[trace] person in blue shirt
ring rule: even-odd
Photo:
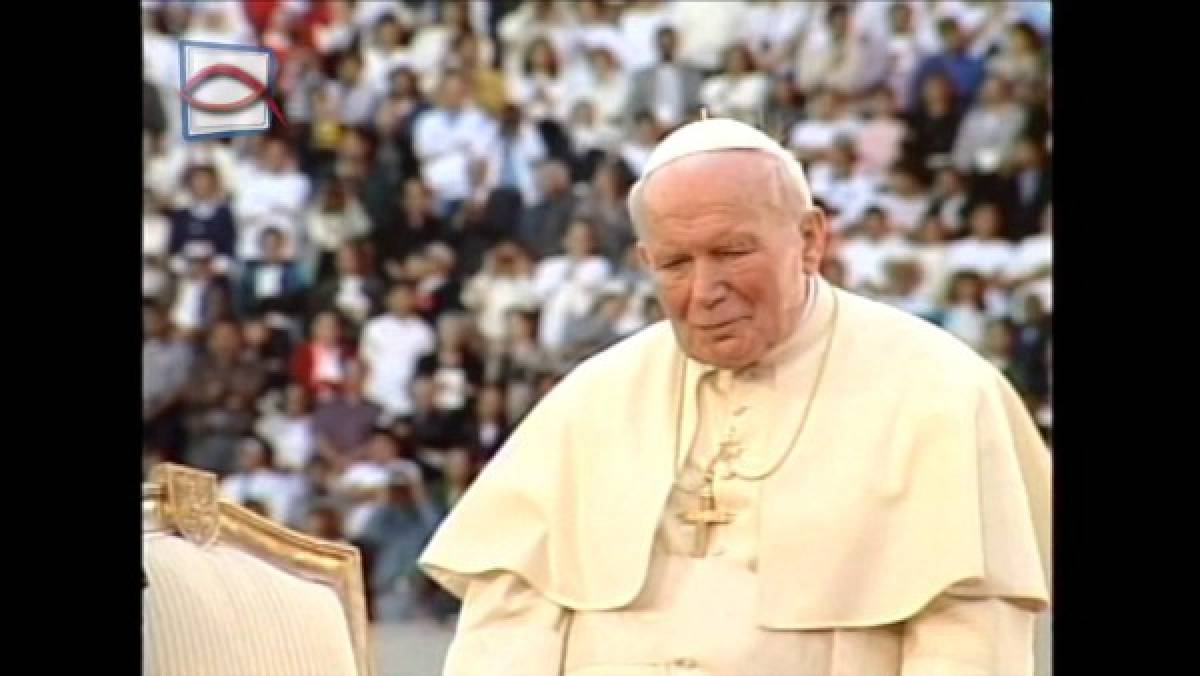
[[[979,89],[986,74],[985,63],[982,59],[970,55],[968,51],[969,38],[954,18],[944,18],[938,21],[938,31],[943,47],[942,51],[924,58],[918,67],[911,86],[910,100],[919,110],[921,106],[921,95],[926,79],[938,73],[946,75],[953,84],[959,101],[969,105]]]

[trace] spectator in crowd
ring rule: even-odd
[[[317,538],[333,542],[343,542],[345,539],[342,527],[342,517],[337,508],[330,505],[320,505],[313,508],[306,517],[303,532]]]
[[[400,460],[390,467],[386,485],[375,490],[375,507],[355,541],[370,561],[368,585],[373,602],[374,620],[382,622],[399,622],[412,619],[419,612],[418,597],[420,574],[416,566],[419,555],[436,528],[440,517],[426,489],[419,469],[411,461]]]
[[[473,33],[461,33],[455,38],[453,48],[453,57],[448,66],[462,73],[477,104],[484,112],[493,117],[498,117],[510,98],[507,82],[503,74],[481,56],[480,38]]]
[[[448,232],[444,223],[435,213],[431,192],[420,179],[414,177],[404,181],[403,194],[392,216],[372,233],[371,238],[380,267],[380,273],[394,283],[404,276],[401,269],[405,258],[413,252],[421,251],[432,242],[448,239]]]
[[[981,351],[982,356],[990,362],[1011,382],[1016,390],[1023,396],[1029,393],[1031,384],[1029,375],[1025,370],[1023,364],[1015,358],[1016,338],[1016,330],[1011,320],[1004,318],[989,319],[986,325],[983,347]]]
[[[921,104],[910,116],[909,132],[905,144],[905,151],[908,161],[932,171],[951,166],[951,154],[954,148],[962,118],[962,114],[949,77],[941,73],[934,73],[925,79],[921,93]]]
[[[598,167],[591,180],[588,192],[580,202],[575,213],[576,218],[594,223],[599,250],[614,266],[619,263],[623,255],[635,241],[636,237],[626,203],[627,195],[634,179],[626,166],[621,161],[607,161]]]
[[[348,366],[355,354],[343,337],[340,318],[335,312],[326,311],[318,313],[312,322],[310,339],[298,346],[294,353],[290,366],[293,381],[304,387],[311,396],[319,400],[324,400],[343,387]]]
[[[169,243],[172,232],[172,223],[164,214],[158,199],[153,190],[146,188],[143,192],[143,210],[142,251],[145,258],[160,264],[166,259],[169,252]]]
[[[962,172],[952,167],[946,167],[937,171],[935,181],[930,196],[929,214],[938,217],[949,235],[957,235],[965,232],[966,222],[966,215],[973,204],[966,177]]]
[[[524,109],[530,118],[536,121],[565,119],[567,100],[566,80],[560,57],[551,41],[543,36],[532,40],[525,49],[521,71],[514,77],[510,77],[507,84],[513,100]]]
[[[383,416],[382,409],[365,398],[364,387],[365,373],[361,362],[352,361],[347,364],[343,389],[317,404],[313,414],[313,431],[316,436],[318,453],[338,472],[344,469],[355,453],[367,440]]]
[[[846,95],[854,96],[880,83],[886,66],[886,49],[869,32],[853,27],[849,7],[843,3],[831,3],[825,13],[826,30],[812,33],[797,54],[795,67],[797,84],[803,89],[830,88]]]
[[[922,275],[922,268],[913,251],[884,259],[885,283],[877,299],[901,310],[929,321],[935,321],[938,315],[936,303],[921,293]]]
[[[596,101],[586,96],[573,101],[567,124],[567,132],[571,139],[571,159],[570,174],[577,181],[587,181],[591,179],[597,166],[607,158],[612,151],[620,145],[621,132],[619,126],[602,122],[597,111]]]
[[[789,135],[788,145],[803,163],[812,163],[828,159],[836,140],[845,137],[853,138],[857,131],[857,125],[847,114],[842,95],[830,89],[819,89],[812,92],[809,100],[807,117],[793,127]]]
[[[634,72],[653,66],[656,61],[656,37],[659,30],[672,22],[671,5],[665,0],[631,0],[622,11],[617,23],[625,50],[625,67],[628,72]]]
[[[1043,311],[1049,312],[1052,307],[1053,220],[1052,205],[1048,204],[1042,212],[1040,233],[1022,239],[1017,245],[1006,273],[1006,282],[1016,301],[1030,297],[1036,297]],[[1017,318],[1021,316],[1014,313]]]
[[[377,89],[368,78],[364,68],[363,58],[356,52],[350,51],[342,56],[338,65],[338,78],[329,84],[327,92],[331,104],[338,112],[338,117],[346,126],[359,127],[368,125],[378,97]]]
[[[170,318],[173,324],[191,336],[197,336],[217,321],[228,318],[228,312],[231,308],[232,295],[228,279],[215,270],[216,264],[210,252],[201,250],[186,253],[183,273],[166,294],[172,299]]]
[[[192,360],[191,348],[173,330],[162,307],[150,306],[143,309],[142,388],[143,422],[143,442],[164,452],[170,460],[179,460],[177,455],[182,449],[183,438],[181,404]]]
[[[474,312],[478,318],[476,326],[481,336],[486,340],[492,351],[500,348],[508,338],[508,314],[514,310],[533,310],[538,302],[534,293],[532,266],[526,253],[514,241],[506,240],[499,243],[486,254],[484,268],[470,280],[464,289],[462,301],[464,307]]]
[[[1004,275],[1012,263],[1014,253],[1013,245],[1002,237],[1002,213],[996,203],[987,202],[976,205],[971,213],[970,220],[971,233],[968,237],[955,241],[948,246],[946,264],[950,271],[970,270],[979,273],[989,285],[1001,283]]]
[[[238,443],[238,470],[223,479],[220,485],[221,493],[228,499],[240,505],[252,500],[261,503],[265,508],[267,517],[282,524],[292,512],[294,500],[298,497],[302,489],[299,477],[280,470],[275,465],[273,448],[261,438],[254,436],[247,436]]]
[[[923,301],[933,304],[940,304],[945,293],[948,276],[946,268],[946,229],[938,215],[932,211],[922,219],[921,224],[911,237],[914,256],[920,268],[921,281],[918,292]]]
[[[555,358],[563,347],[567,325],[579,319],[590,310],[600,290],[610,273],[611,265],[606,259],[594,253],[594,239],[592,225],[585,221],[575,220],[564,237],[565,254],[547,257],[539,263],[535,274],[534,291],[541,303],[542,309],[538,334],[540,345]]]
[[[388,74],[395,68],[412,62],[407,51],[412,39],[412,26],[405,22],[401,22],[393,12],[379,17],[374,24],[370,39],[362,50],[362,82],[370,89],[376,92],[386,89]]]
[[[501,449],[513,430],[508,421],[504,392],[502,388],[496,385],[488,385],[481,390],[476,405],[474,428],[472,440],[475,458],[478,464],[485,464]]]
[[[1028,378],[1028,394],[1043,402],[1049,395],[1049,366],[1046,357],[1050,344],[1052,329],[1052,320],[1042,304],[1039,296],[1031,295],[1024,298],[1023,320],[1016,324],[1014,358]]]
[[[600,44],[590,47],[586,52],[586,59],[582,65],[575,69],[568,83],[567,99],[572,109],[581,101],[585,100],[592,104],[595,124],[607,128],[619,128],[624,122],[624,107],[630,92],[630,78],[622,68],[617,54],[608,45]]]
[[[916,73],[921,57],[921,49],[914,20],[914,13],[912,3],[905,1],[892,2],[888,9],[888,32],[886,40],[887,68],[888,76],[885,84],[891,92],[900,111],[911,111],[915,103],[910,86]]]
[[[469,164],[481,154],[480,144],[494,133],[494,123],[468,99],[467,86],[461,73],[451,72],[444,74],[439,84],[436,106],[420,114],[415,123],[413,137],[414,152],[421,164],[422,175],[435,194],[435,212],[441,217],[449,217],[470,194]]]
[[[769,88],[769,80],[755,65],[750,50],[738,43],[727,50],[722,73],[705,79],[699,94],[700,102],[708,108],[709,113],[715,116],[734,118],[753,125],[761,124]]]
[[[535,204],[540,199],[536,174],[538,165],[548,154],[540,133],[531,121],[524,116],[520,107],[513,105],[505,105],[501,113],[497,133],[481,150],[486,164],[484,200],[490,193],[492,188],[512,190],[521,196],[523,204]]]
[[[277,394],[286,386],[290,379],[290,359],[293,349],[290,332],[295,326],[287,318],[276,315],[243,315],[242,327],[243,343],[243,360],[261,365],[264,375],[264,390]]]
[[[968,111],[957,134],[952,153],[954,165],[964,172],[973,171],[980,174],[995,174],[1009,159],[1009,155],[1025,123],[1025,112],[1012,98],[1010,85],[1001,78],[993,76],[984,81],[978,103]]]
[[[865,174],[875,177],[881,177],[899,159],[906,128],[904,121],[899,117],[895,99],[892,90],[882,86],[875,89],[865,110],[867,119],[858,127],[855,136],[857,153],[860,159],[860,168]]]
[[[777,0],[751,0],[742,24],[741,43],[749,49],[752,57],[764,73],[778,73],[786,69],[788,56],[794,51],[801,30],[814,13],[812,4]]]
[[[239,223],[239,238],[238,257],[244,259],[252,259],[260,257],[257,247],[260,241],[260,230],[272,224],[281,225],[287,234],[286,240],[293,245],[301,240],[300,218],[310,193],[311,179],[297,170],[292,150],[282,138],[268,137],[262,142],[257,162],[242,167],[238,177],[234,211]]]
[[[416,364],[416,376],[429,381],[433,387],[433,404],[437,411],[463,418],[468,412],[468,407],[484,380],[484,362],[469,342],[469,325],[465,316],[457,313],[443,315],[438,322],[438,342],[435,349],[419,358]]]
[[[643,168],[651,152],[663,135],[663,130],[656,121],[654,115],[647,111],[641,111],[634,116],[634,127],[632,137],[625,140],[619,147],[619,156],[633,172],[635,176],[640,176]]]
[[[540,375],[551,370],[553,366],[549,357],[539,343],[537,332],[539,322],[537,313],[514,310],[509,313],[507,344],[503,350],[498,350],[491,355],[488,371],[493,374],[492,379],[507,384],[505,396],[507,418],[515,423],[524,417],[535,400],[535,383]]]
[[[855,226],[859,220],[877,200],[877,190],[875,182],[856,169],[857,161],[854,140],[850,137],[841,137],[834,142],[829,162],[814,165],[809,174],[811,191],[837,210],[835,215],[830,220],[834,230],[840,232]]]
[[[947,16],[938,21],[937,28],[943,51],[928,56],[920,62],[912,82],[912,96],[915,101],[924,89],[929,78],[939,74],[946,77],[956,97],[969,104],[973,100],[986,74],[984,61],[968,53],[969,38],[956,19]]]
[[[298,473],[303,471],[316,456],[316,440],[313,424],[310,398],[306,389],[298,384],[290,384],[284,390],[283,405],[262,416],[256,425],[255,431],[269,447],[275,450],[275,464],[283,470]]]
[[[266,313],[279,313],[295,318],[302,310],[302,301],[306,286],[298,265],[285,256],[284,231],[269,226],[261,231],[259,249],[262,258],[246,261],[241,274],[238,303],[240,309],[244,314],[259,315]]]
[[[630,94],[625,109],[627,122],[632,127],[638,114],[649,111],[655,122],[665,128],[672,128],[682,122],[689,111],[697,105],[703,75],[695,68],[680,63],[678,59],[679,33],[671,26],[663,26],[656,31],[656,48],[659,62],[635,72],[631,82]]]
[[[894,230],[886,211],[876,206],[866,209],[860,234],[849,238],[838,250],[839,259],[846,265],[846,289],[870,296],[881,295],[886,287],[886,264],[889,260],[911,256],[911,247]]]
[[[231,210],[221,192],[215,169],[208,165],[199,165],[188,168],[184,180],[188,190],[190,205],[170,213],[171,227],[168,250],[182,267],[182,258],[191,255],[212,256],[217,270],[227,270],[234,257],[235,250],[236,228]]]
[[[617,328],[617,324],[627,309],[630,297],[621,283],[610,281],[597,293],[591,309],[576,321],[568,324],[563,337],[562,352],[564,363],[575,365],[587,357],[616,343],[622,337]]]
[[[572,190],[568,166],[557,160],[546,160],[538,169],[541,200],[525,210],[519,230],[522,243],[539,258],[559,252],[563,236],[578,205],[578,201]]]
[[[456,271],[457,259],[455,251],[444,242],[432,242],[425,251],[426,266],[416,285],[416,306],[418,314],[431,324],[435,324],[444,313],[463,310],[461,302],[462,292],[462,284]]]
[[[534,0],[530,2],[524,2],[497,22],[496,32],[503,44],[507,45],[504,68],[507,73],[518,72],[527,46],[534,40],[541,36],[549,37],[557,53],[567,53],[570,47],[575,18],[569,3],[558,0]]]
[[[1048,65],[1041,38],[1037,31],[1030,23],[1022,21],[1011,25],[1008,29],[1008,39],[1004,42],[999,53],[987,62],[987,69],[990,74],[1001,76],[1016,86],[1032,84],[1042,79],[1048,69]]]
[[[366,389],[367,397],[391,417],[412,414],[412,403],[409,395],[411,383],[419,359],[434,350],[436,337],[429,325],[415,313],[415,291],[411,284],[402,281],[391,288],[388,295],[388,313],[367,321],[362,334],[359,353],[368,373]]]
[[[1012,215],[1007,235],[1010,240],[1018,242],[1039,232],[1041,216],[1051,199],[1051,174],[1043,143],[1038,139],[1031,137],[1023,137],[1016,142],[1007,167],[1004,172],[1005,184],[1003,191],[1007,206],[1006,211]]]
[[[378,312],[382,305],[383,285],[365,263],[363,250],[357,243],[347,243],[338,249],[336,256],[337,278],[329,280],[317,287],[312,296],[311,309],[313,313],[336,312],[348,320],[351,338],[356,338],[359,328],[366,319]]]
[[[947,296],[941,312],[940,323],[942,327],[978,351],[983,349],[987,319],[985,300],[986,282],[978,272],[967,270],[960,270],[952,275]]]
[[[319,284],[326,281],[335,274],[335,260],[338,250],[346,244],[363,238],[371,232],[371,224],[363,207],[358,198],[343,180],[334,179],[325,183],[321,188],[314,204],[305,213],[308,235],[315,246],[317,255],[316,270],[316,279]]]
[[[784,146],[789,146],[789,132],[803,119],[804,115],[800,99],[800,90],[795,87],[789,78],[783,77],[776,77],[771,83],[768,99],[765,105],[762,125],[763,131]]]
[[[400,458],[398,442],[388,431],[377,429],[372,432],[365,445],[353,454],[349,463],[336,485],[336,491],[347,504],[343,526],[347,538],[355,542],[363,532],[368,522],[381,506],[377,497],[380,489],[386,489],[394,469],[408,466],[413,461]]]
[[[902,232],[906,234],[914,232],[920,224],[923,216],[930,210],[930,198],[920,178],[921,174],[917,169],[900,162],[893,165],[889,174],[886,189],[879,194],[877,203],[888,215],[890,221]]]

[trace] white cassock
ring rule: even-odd
[[[1000,373],[953,337],[922,320],[812,279],[808,305],[794,333],[758,364],[734,373],[684,357],[668,324],[660,321],[580,365],[535,408],[449,516],[420,560],[427,574],[466,601],[446,665],[446,675],[706,676],[1021,676],[1033,673],[1034,614],[1049,605],[1050,457],[1022,403]],[[705,469],[724,443],[732,460],[714,465],[712,504],[722,523],[697,525]]]

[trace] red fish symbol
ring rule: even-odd
[[[199,70],[186,81],[180,95],[187,103],[196,109],[209,112],[231,112],[246,108],[260,99],[264,100],[276,118],[282,125],[286,126],[286,120],[274,100],[268,95],[266,86],[251,74],[241,68],[231,64],[215,64]],[[204,82],[220,76],[230,77],[246,85],[252,91],[243,98],[227,103],[215,103],[199,101],[192,97],[192,93]]]

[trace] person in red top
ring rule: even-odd
[[[352,346],[343,340],[340,319],[336,313],[327,311],[317,314],[312,323],[311,338],[296,349],[292,357],[291,372],[293,381],[305,387],[316,399],[323,400],[342,389],[345,380],[348,363],[355,357]]]

